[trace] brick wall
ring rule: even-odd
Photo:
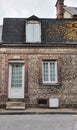
[[[64,107],[72,105],[77,103],[77,47],[38,47],[23,47],[18,48],[16,47],[10,47],[6,48],[1,48],[0,51],[0,103],[5,103],[8,99],[8,85],[9,67],[9,61],[11,60],[15,60],[15,57],[18,56],[20,60],[22,60],[24,61],[25,71],[25,80],[24,84],[25,90],[24,96],[25,94],[25,102],[28,107],[33,106],[37,106],[37,100],[42,98],[43,99],[47,99],[52,98],[54,97],[59,99],[60,107]],[[42,81],[42,60],[45,60],[43,59],[50,60],[56,59],[58,62],[58,84],[52,85],[54,84],[43,84]]]

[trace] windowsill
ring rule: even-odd
[[[61,83],[42,83],[43,86],[57,86],[61,85]]]

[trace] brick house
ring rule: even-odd
[[[64,4],[64,0],[57,0],[56,4],[56,8],[57,12],[56,14],[57,18],[77,18],[77,7],[73,7],[65,6]]]
[[[11,103],[20,101],[24,103],[26,107],[69,107],[71,106],[76,107],[77,105],[77,19],[57,19],[39,18],[35,16],[32,16],[28,18],[4,18],[2,33],[2,40],[0,44],[0,107],[4,105],[8,107],[8,104]]]

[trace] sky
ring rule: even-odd
[[[37,17],[44,18],[56,18],[56,10],[55,5],[57,0],[0,0],[0,24],[3,24],[3,18],[8,17],[8,18],[10,17],[17,18],[15,17],[20,18],[26,18],[31,16],[32,15],[36,15]],[[77,0],[65,0],[64,4],[68,6],[70,6],[77,7]]]

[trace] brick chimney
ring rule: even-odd
[[[57,18],[63,18],[64,16],[63,12],[65,11],[63,10],[64,4],[64,0],[57,0],[55,7],[56,5],[56,12]]]

